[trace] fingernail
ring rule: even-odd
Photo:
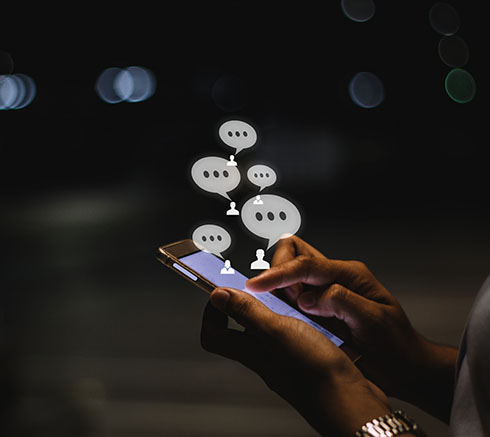
[[[300,295],[298,299],[301,306],[308,308],[315,306],[316,302],[316,297],[314,293],[308,292]]]
[[[211,304],[216,308],[222,311],[226,308],[227,301],[229,300],[230,294],[227,290],[221,288],[217,288],[212,292],[210,300],[211,300]]]

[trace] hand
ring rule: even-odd
[[[257,292],[281,289],[291,302],[307,313],[328,318],[334,317],[344,322],[350,335],[350,342],[363,355],[358,364],[364,375],[390,396],[395,396],[416,404],[443,419],[448,419],[452,398],[452,388],[456,355],[456,350],[429,342],[415,331],[397,300],[377,280],[365,265],[358,261],[344,261],[328,259],[317,250],[296,236],[279,241],[272,260],[272,268],[247,281],[247,289]]]
[[[387,398],[379,389],[363,377],[361,373],[343,351],[336,346],[325,336],[305,323],[296,319],[274,313],[254,297],[242,291],[227,288],[214,290],[204,313],[201,336],[201,343],[206,350],[239,361],[260,375],[267,385],[292,405],[317,430],[323,435],[350,436],[368,421],[390,412]],[[227,314],[246,328],[244,332],[227,328]]]

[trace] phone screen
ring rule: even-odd
[[[345,342],[326,329],[269,292],[259,293],[255,293],[246,289],[245,283],[248,278],[236,270],[232,273],[220,273],[224,267],[224,262],[219,258],[207,252],[199,251],[180,258],[180,261],[219,287],[232,287],[243,291],[255,297],[275,313],[296,318],[307,323],[329,338],[336,346],[340,346]],[[191,272],[186,271],[175,262],[173,266],[182,272],[193,280],[198,280]]]

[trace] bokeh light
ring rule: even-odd
[[[442,61],[447,65],[451,67],[462,67],[468,63],[469,57],[469,49],[465,41],[460,37],[456,35],[446,36],[442,37],[438,45],[438,49],[439,55]]]
[[[136,66],[130,66],[125,71],[129,73],[129,74],[132,79],[132,91],[126,101],[133,102],[140,102],[146,100],[154,94],[156,86],[156,81],[151,71],[145,68],[140,67]]]
[[[450,71],[446,77],[445,82],[445,90],[451,99],[458,103],[467,103],[474,99],[476,92],[476,84],[472,75],[464,69],[457,68]]]
[[[148,99],[154,94],[156,86],[156,81],[152,72],[144,67],[132,66],[124,69],[113,67],[108,68],[101,73],[96,82],[95,90],[101,99],[107,103],[113,104],[124,101],[131,102],[141,102]]]
[[[356,22],[365,22],[369,20],[374,16],[375,10],[375,5],[373,0],[341,0],[341,7],[344,14],[350,19]]]
[[[351,99],[357,105],[364,108],[373,108],[379,105],[384,99],[384,87],[382,81],[374,74],[370,72],[359,72],[351,80],[348,88]]]
[[[34,80],[25,74],[17,74],[13,75],[0,75],[0,110],[15,109],[21,109],[29,105],[36,95],[36,86]]]
[[[459,30],[460,24],[460,20],[458,12],[454,8],[454,7],[447,3],[438,2],[432,6],[429,12],[429,20],[432,27],[435,31],[443,35],[447,36],[455,34]]]

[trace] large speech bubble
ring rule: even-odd
[[[263,203],[259,205],[254,203],[256,197],[249,199],[243,206],[241,210],[241,217],[242,221],[249,231],[258,236],[269,240],[267,250],[276,243],[279,239],[288,237],[295,234],[299,230],[301,223],[301,216],[297,207],[288,200],[276,195],[265,194],[260,196]]]
[[[257,134],[254,128],[248,123],[238,120],[231,120],[222,124],[219,129],[219,138],[227,145],[236,149],[235,155],[237,154],[242,150],[254,146],[257,140]]]
[[[227,160],[223,158],[214,156],[211,156],[200,159],[194,163],[191,169],[191,176],[195,183],[202,189],[209,192],[218,194],[230,200],[232,200],[227,193],[235,189],[240,182],[241,178],[240,173],[236,167],[232,166],[227,166]]]
[[[253,165],[247,172],[247,177],[251,183],[260,187],[259,193],[265,188],[271,186],[276,182],[277,178],[275,171],[271,168],[265,165]]]
[[[231,246],[231,236],[225,229],[217,225],[211,224],[204,224],[195,229],[192,235],[192,239],[195,245],[201,250],[212,253],[222,258],[222,252],[226,251]]]

